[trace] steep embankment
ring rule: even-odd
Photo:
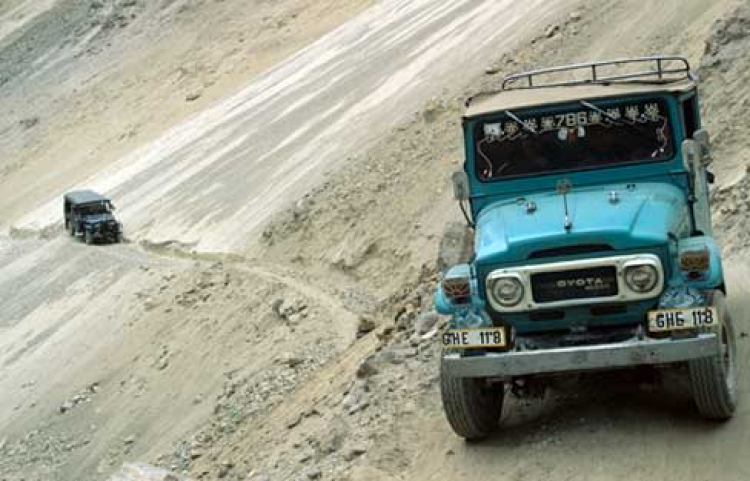
[[[748,201],[750,194],[750,167],[747,162],[750,149],[750,141],[744,119],[750,115],[750,90],[747,86],[747,80],[750,76],[750,64],[747,60],[747,52],[750,47],[750,10],[746,7],[737,10],[735,14],[717,22],[712,29],[712,34],[705,44],[705,53],[699,71],[705,103],[704,116],[713,136],[714,152],[713,168],[717,175],[717,187],[713,193],[713,200],[717,203],[714,212],[714,224],[722,239],[725,253],[735,257],[743,257],[750,246],[750,234],[745,224],[748,214]]]

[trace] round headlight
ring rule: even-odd
[[[625,271],[625,281],[628,287],[632,290],[639,293],[645,293],[651,291],[658,284],[659,274],[656,268],[651,265],[628,266]]]
[[[524,288],[520,280],[514,277],[501,277],[491,281],[491,294],[497,303],[506,307],[511,307],[520,303],[524,295]]]

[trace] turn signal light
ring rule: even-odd
[[[708,271],[710,268],[710,253],[708,248],[697,250],[684,251],[680,253],[680,269],[688,273],[691,278],[693,273],[699,274]]]
[[[453,304],[465,304],[470,302],[470,292],[469,279],[465,278],[446,278],[442,284],[442,288],[445,295],[450,299]]]

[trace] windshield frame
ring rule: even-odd
[[[91,202],[83,204],[78,204],[73,207],[77,215],[86,217],[91,216],[97,216],[104,215],[112,213],[112,207],[110,201],[99,201],[95,202]],[[103,211],[94,213],[90,212],[86,212],[86,210],[94,206],[101,208]]]
[[[500,111],[478,117],[467,119],[465,137],[467,153],[467,160],[472,160],[466,165],[471,177],[481,184],[493,184],[541,178],[565,176],[588,172],[595,172],[626,168],[630,169],[655,164],[671,164],[680,153],[679,137],[681,133],[679,126],[680,118],[676,114],[673,104],[667,95],[651,95],[625,96],[594,99],[583,98],[577,101],[546,105],[514,110],[510,113],[522,119],[539,116],[592,110],[581,102],[589,103],[600,109],[604,109],[636,103],[641,105],[650,101],[658,102],[663,105],[668,118],[667,129],[667,135],[671,143],[670,154],[656,159],[650,159],[646,158],[586,167],[575,167],[568,169],[526,173],[497,177],[483,178],[479,172],[479,155],[477,130],[482,129],[484,124],[495,121],[506,122],[513,120],[504,111]]]

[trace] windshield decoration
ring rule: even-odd
[[[672,156],[674,151],[666,104],[658,100],[601,106],[585,101],[580,101],[580,108],[537,115],[504,111],[501,118],[484,123],[476,130],[475,139],[477,158],[477,174],[481,180],[487,180],[548,173],[576,171],[641,162],[666,160]]]

